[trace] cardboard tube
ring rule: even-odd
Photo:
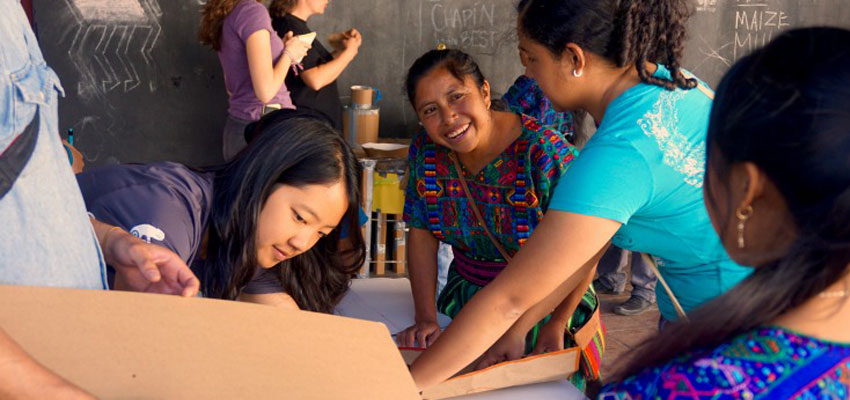
[[[372,97],[374,90],[372,87],[356,85],[351,87],[351,99],[352,105],[356,108],[371,108],[373,102]]]

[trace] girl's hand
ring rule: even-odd
[[[177,295],[188,297],[196,296],[199,289],[199,281],[182,259],[174,252],[165,247],[148,243],[119,228],[111,228],[104,236],[102,241],[104,257],[107,263],[115,268],[116,272],[115,281],[115,289],[142,292]]]
[[[356,29],[352,28],[352,29],[344,33],[344,37],[341,41],[343,47],[345,51],[352,51],[357,52],[362,43],[362,37],[360,33]]]
[[[477,370],[489,367],[489,366],[503,362],[523,358],[525,349],[525,337],[513,334],[510,331],[504,335],[486,351],[481,359],[475,368]]]
[[[305,43],[295,36],[293,32],[289,30],[283,39],[285,46],[283,54],[290,58],[290,59],[293,64],[300,63],[306,55],[311,46]]]
[[[540,328],[536,344],[532,354],[533,355],[559,351],[564,349],[564,339],[566,327],[566,323],[550,320]]]
[[[396,338],[397,344],[401,347],[413,347],[417,345],[420,347],[428,347],[440,335],[441,331],[439,324],[435,321],[423,321],[415,324],[398,333]]]

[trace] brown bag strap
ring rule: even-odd
[[[505,260],[505,261],[510,262],[512,258],[496,239],[494,237],[489,230],[485,221],[472,196],[465,179],[463,170],[457,157],[455,152],[450,152],[449,157],[453,162],[458,174],[464,192],[467,198],[479,224],[484,230],[486,234],[492,243],[494,245]]]
[[[660,271],[655,262],[647,253],[641,253],[641,256],[644,262],[652,271],[657,277],[659,282],[660,282],[668,295],[679,317],[686,322],[690,322],[683,308],[673,292],[661,274]]]
[[[512,258],[491,233],[473,198],[466,182],[462,168],[455,152],[450,152],[449,157],[453,162],[458,174],[462,188],[479,223],[492,243],[497,249],[506,261],[510,262]],[[599,329],[601,324],[599,315],[600,311],[597,303],[597,307],[592,316],[574,335],[575,342],[582,348],[586,347]],[[573,309],[570,314],[574,313],[580,302],[580,296],[579,301],[575,302]],[[588,289],[585,287],[581,294]]]
[[[601,327],[600,308],[598,304],[595,310],[588,321],[573,335],[573,339],[578,347],[584,349],[593,339]]]

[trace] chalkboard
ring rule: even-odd
[[[728,68],[738,59],[749,52],[766,44],[781,32],[790,28],[823,25],[850,28],[850,0],[694,0],[695,12],[689,22],[689,41],[685,51],[685,67],[715,88]]]
[[[159,160],[173,160],[198,165],[220,162],[221,132],[228,105],[220,66],[214,51],[199,44],[196,38],[200,7],[205,0],[34,0],[36,28],[47,62],[59,73],[67,93],[60,103],[60,128],[74,128],[77,143],[91,165]],[[345,104],[352,85],[368,85],[382,90],[380,131],[382,137],[408,137],[416,130],[416,120],[402,87],[406,70],[419,55],[441,43],[465,50],[476,58],[497,95],[504,92],[523,70],[517,55],[515,0],[333,0],[324,14],[307,21],[326,45],[328,34],[356,27],[365,37],[358,56],[337,82]],[[683,65],[714,87],[730,64],[755,47],[760,46],[785,29],[798,26],[831,25],[850,27],[850,1],[840,0],[692,0],[695,13],[690,22],[690,37]]]

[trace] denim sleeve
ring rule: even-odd
[[[33,118],[39,105],[48,107],[55,104],[57,94],[65,95],[56,75],[45,63],[35,37],[29,26],[24,12],[18,1],[2,0],[0,4],[0,151],[4,150],[18,134],[20,134]]]

